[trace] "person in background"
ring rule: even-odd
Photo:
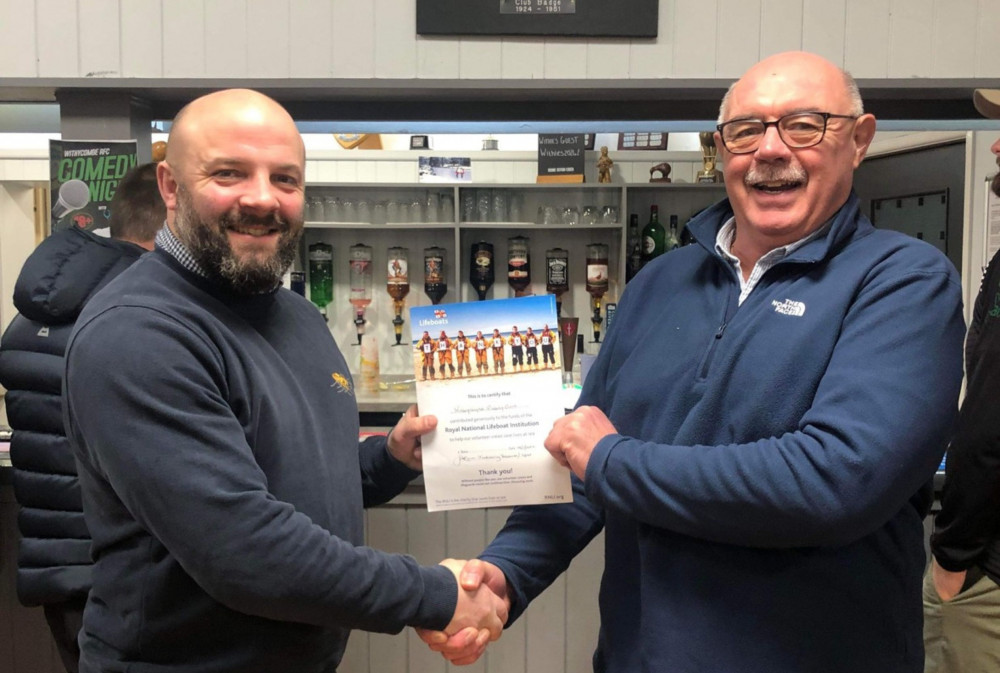
[[[801,52],[772,55],[747,71],[722,100],[715,141],[724,166],[727,197],[688,223],[697,243],[662,255],[641,270],[622,294],[616,319],[630,328],[610,332],[586,380],[576,410],[555,422],[544,447],[574,474],[575,499],[567,504],[516,508],[496,538],[461,574],[466,588],[483,581],[510,601],[512,620],[555,579],[602,528],[605,533],[605,569],[600,589],[601,628],[593,661],[597,673],[744,671],[831,673],[917,673],[923,670],[921,580],[925,564],[922,521],[931,504],[931,481],[955,422],[962,371],[963,322],[960,281],[950,260],[926,243],[897,232],[873,229],[852,189],[853,175],[871,143],[876,125],[849,75],[820,56]],[[453,661],[471,662],[476,654],[436,632],[421,636]]]
[[[73,453],[63,429],[61,403],[64,354],[71,331],[83,307],[97,291],[153,247],[154,236],[165,220],[165,207],[158,190],[155,164],[149,163],[132,168],[121,180],[110,204],[110,239],[74,227],[51,234],[27,259],[15,284],[14,303],[18,312],[0,341],[0,383],[8,389],[5,400],[13,434],[11,445],[15,497],[20,506],[18,525],[21,538],[18,558],[17,589],[20,602],[26,606],[41,606],[66,670],[72,673],[78,671],[79,649],[77,642],[87,595],[91,585],[90,537],[84,518]]]
[[[1000,253],[993,255],[981,282],[965,344],[966,393],[961,407],[958,430],[948,449],[940,512],[935,519],[931,542],[932,560],[923,584],[926,673],[959,673],[1000,670],[1000,492],[1000,416],[996,403],[1000,386]],[[975,90],[973,97],[977,110],[986,117],[1000,120],[1000,90]],[[1000,172],[992,180],[990,189],[1000,198]],[[990,149],[1000,160],[1000,139]]]
[[[507,607],[487,589],[460,590],[455,566],[420,566],[413,558],[363,547],[363,507],[386,503],[419,473],[421,435],[436,427],[434,416],[419,417],[412,406],[387,435],[359,441],[358,408],[347,364],[316,306],[279,284],[296,253],[303,228],[305,149],[293,119],[276,101],[250,89],[215,91],[184,106],[172,123],[165,160],[157,166],[159,187],[167,208],[167,222],[157,235],[155,249],[109,284],[82,312],[67,349],[64,420],[77,459],[84,509],[93,539],[94,571],[81,638],[81,670],[88,673],[336,671],[352,628],[391,633],[410,625],[453,632],[481,646],[500,635]]]

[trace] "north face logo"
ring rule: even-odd
[[[804,315],[806,308],[804,302],[802,302],[785,299],[784,301],[780,302],[776,300],[771,301],[776,313],[793,316],[800,317]]]

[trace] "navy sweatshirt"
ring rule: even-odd
[[[593,668],[600,673],[703,673],[707,671],[779,673],[918,673],[923,670],[921,584],[924,561],[922,518],[930,501],[924,495],[954,423],[961,377],[963,325],[959,279],[950,262],[930,245],[898,233],[872,229],[853,194],[833,219],[828,233],[800,247],[766,273],[741,306],[737,274],[714,252],[715,233],[733,213],[725,200],[688,223],[698,243],[666,254],[641,271],[623,293],[615,323],[589,375],[579,403],[601,407],[619,431],[596,444],[573,504],[518,508],[482,557],[502,567],[511,585],[515,617],[603,526],[606,534],[605,569],[600,590],[601,629]]]
[[[384,438],[358,443],[358,412],[348,368],[315,306],[288,290],[248,297],[225,294],[157,249],[124,273],[91,302],[81,316],[67,353],[66,424],[77,452],[84,505],[94,542],[94,585],[84,616],[82,671],[332,672],[340,661],[350,628],[394,633],[409,625],[440,629],[450,621],[458,594],[453,576],[445,567],[421,567],[412,558],[363,547],[362,507],[386,502],[416,475],[388,454]]]

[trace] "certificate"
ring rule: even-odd
[[[421,414],[433,414],[439,419],[436,430],[422,437],[424,481],[429,511],[536,504],[566,503],[572,500],[569,469],[560,466],[542,445],[555,420],[563,415],[560,353],[554,295],[540,296],[454,304],[415,307],[410,310],[418,408]]]

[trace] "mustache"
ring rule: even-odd
[[[278,230],[282,233],[288,232],[291,228],[291,224],[288,219],[277,213],[270,213],[260,216],[241,212],[237,210],[228,212],[218,218],[219,223],[224,227],[236,226],[240,225],[245,226],[261,226]]]
[[[990,184],[990,188],[996,196],[1000,197],[1000,173],[997,173],[993,178]]]
[[[755,184],[770,182],[804,182],[807,177],[805,170],[801,166],[766,164],[753,164],[746,172],[743,179],[744,184],[749,187]]]

